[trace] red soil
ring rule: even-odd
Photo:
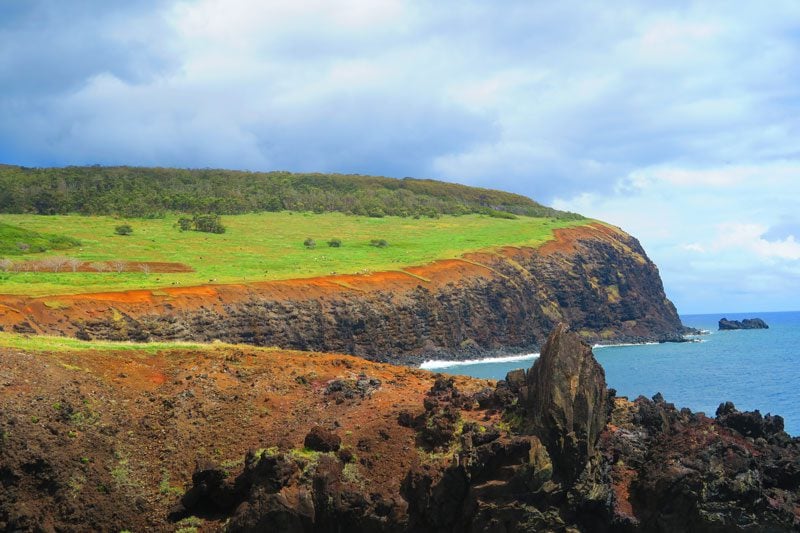
[[[135,500],[153,510],[145,517],[131,506],[127,526],[133,530],[174,530],[162,521],[177,500],[176,492],[189,484],[197,459],[229,464],[235,475],[247,450],[277,447],[283,451],[303,449],[303,439],[314,424],[333,429],[359,458],[358,471],[368,491],[391,497],[397,495],[405,471],[427,459],[415,443],[415,431],[397,424],[399,411],[423,412],[422,396],[431,388],[435,375],[422,370],[372,363],[353,356],[229,347],[197,351],[175,350],[151,354],[139,351],[107,352],[30,353],[0,348],[0,401],[5,419],[17,420],[12,431],[7,431],[6,451],[22,463],[44,456],[61,480],[81,480],[81,497],[75,520],[96,521],[98,508],[110,521],[120,508],[129,508],[118,502]],[[351,380],[362,374],[381,380],[381,386],[369,396],[336,402],[324,391],[329,380]],[[467,393],[475,392],[491,382],[456,376],[456,387]],[[32,487],[29,499],[44,512],[52,509],[52,502]],[[484,411],[464,411],[465,419],[486,422]],[[176,491],[164,492],[165,478]],[[97,530],[111,529],[111,523],[97,525]],[[159,522],[144,522],[160,516]]]

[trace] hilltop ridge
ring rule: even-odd
[[[134,217],[159,217],[168,212],[191,212],[229,214],[287,210],[292,211],[334,212],[379,217],[391,215],[404,217],[473,214],[487,214],[501,217],[526,216],[579,219],[584,217],[544,206],[522,195],[428,179],[402,178],[326,173],[257,172],[211,169],[188,169],[117,166],[113,167],[94,166],[51,168],[30,168],[15,166],[0,166],[0,213],[115,215]]]

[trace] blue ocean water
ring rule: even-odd
[[[678,407],[687,407],[711,416],[722,401],[732,401],[739,410],[759,410],[763,413],[779,414],[784,417],[786,431],[792,435],[800,435],[800,312],[744,313],[693,315],[682,315],[683,324],[712,332],[697,338],[702,342],[623,346],[594,347],[595,356],[605,369],[608,386],[616,389],[618,393],[632,399],[640,395],[651,396],[658,392]],[[435,363],[422,366],[438,371],[484,378],[501,379],[512,369],[531,367],[536,354],[526,356],[455,364]],[[717,331],[718,320],[723,317],[734,319],[761,317],[769,324],[770,330]]]

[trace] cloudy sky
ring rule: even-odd
[[[672,1],[608,2],[560,1],[234,0],[149,0],[118,2],[103,0],[13,0],[0,3],[0,162],[36,166],[98,163],[267,170],[324,171],[435,178],[520,192],[545,203],[612,222],[637,236],[659,267],[669,296],[682,312],[800,310],[800,1]]]

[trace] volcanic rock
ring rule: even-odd
[[[769,327],[761,318],[745,319],[741,321],[735,320],[728,320],[726,317],[719,320],[719,331],[731,330],[752,329],[768,329]]]
[[[606,423],[607,411],[606,404],[607,394],[604,371],[594,358],[591,347],[583,341],[564,324],[559,324],[552,332],[540,356],[527,375],[528,396],[525,403],[531,416],[534,433],[538,434],[553,460],[559,475],[566,480],[575,480],[594,454],[597,440]]]
[[[341,444],[341,438],[337,435],[320,426],[314,426],[306,436],[304,440],[305,447],[315,451],[324,452],[328,452],[337,451]]]

